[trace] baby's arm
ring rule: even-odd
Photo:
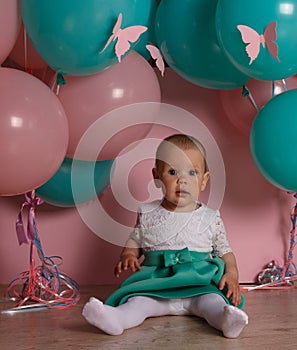
[[[232,301],[233,305],[237,306],[240,304],[241,298],[240,288],[238,279],[239,279],[236,259],[233,253],[227,253],[222,256],[222,258],[225,264],[225,272],[221,279],[219,286],[220,291],[221,290],[226,286],[228,289],[226,296],[228,298],[232,296]]]
[[[129,267],[133,273],[134,272],[141,269],[141,266],[138,260],[138,259],[140,255],[140,249],[138,245],[134,240],[130,238],[127,242],[126,245],[121,254],[120,259],[115,268],[114,271],[116,277],[119,277],[123,270],[126,271]]]

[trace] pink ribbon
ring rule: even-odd
[[[41,197],[35,196],[35,191],[33,190],[32,192],[28,192],[24,195],[26,200],[22,205],[21,209],[17,217],[16,224],[16,229],[18,240],[20,245],[24,243],[28,244],[28,238],[29,240],[33,240],[35,239],[34,230],[34,225],[35,207],[42,204],[44,201],[40,198]],[[26,206],[30,207],[29,208],[28,212],[27,229],[27,233],[25,230],[22,215],[23,211]]]

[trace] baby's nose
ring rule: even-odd
[[[184,174],[180,174],[178,177],[178,182],[179,184],[186,183],[187,183],[187,176]]]

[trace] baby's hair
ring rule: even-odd
[[[163,147],[166,143],[167,142],[171,143],[184,150],[193,149],[198,149],[203,157],[205,162],[205,171],[207,171],[206,155],[206,151],[202,143],[192,136],[184,134],[174,134],[170,136],[165,138],[160,144],[157,149],[156,156],[156,168],[158,168],[162,160],[161,155],[161,151]]]

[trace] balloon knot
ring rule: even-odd
[[[249,96],[250,95],[249,91],[245,85],[242,87],[242,96],[245,97]]]
[[[64,78],[62,73],[58,73],[56,80],[56,82],[58,86],[65,85],[66,83],[65,79]]]

